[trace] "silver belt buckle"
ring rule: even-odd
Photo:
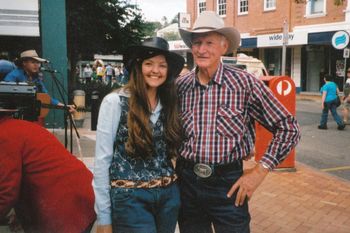
[[[196,164],[195,164],[193,168],[194,173],[199,177],[204,178],[210,177],[212,173],[212,170],[210,166],[206,164],[200,163]]]

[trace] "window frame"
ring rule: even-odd
[[[198,13],[197,11],[198,15],[200,15],[201,12],[206,11],[206,0],[197,0],[197,5]],[[200,4],[204,4],[204,7],[200,5]]]
[[[308,18],[321,17],[326,15],[326,10],[327,2],[326,0],[322,0],[323,2],[323,8],[322,12],[318,12],[314,13],[310,12],[312,11],[312,4],[316,3],[315,2],[315,0],[308,0],[306,4],[305,13],[306,11],[305,17]],[[319,1],[321,0],[317,0]]]
[[[264,0],[264,11],[269,11],[276,10],[276,0]],[[267,5],[269,4],[269,3],[273,5],[273,6],[268,7]]]
[[[238,8],[237,6],[238,15],[247,15],[249,11],[249,1],[247,0],[237,0],[238,2]],[[241,11],[242,8],[246,8],[246,11]],[[242,6],[242,3],[246,3],[246,6]]]
[[[217,14],[222,17],[225,17],[227,14],[227,0],[217,0],[216,3],[217,1]],[[221,11],[225,13],[224,14],[220,14]],[[223,8],[221,9],[220,10],[220,5]],[[221,1],[221,3],[219,2]],[[224,3],[222,2],[224,1]]]

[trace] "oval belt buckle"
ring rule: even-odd
[[[204,178],[210,177],[212,173],[212,170],[210,166],[206,164],[200,163],[196,164],[195,164],[193,168],[194,173],[199,177]]]

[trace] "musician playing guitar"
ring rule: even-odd
[[[41,63],[48,61],[46,59],[40,58],[35,50],[26,50],[20,54],[20,58],[18,63],[18,67],[9,73],[5,76],[4,81],[9,82],[25,82],[32,85],[36,86],[37,93],[48,93],[48,92],[44,84],[42,79],[39,75],[39,71],[40,69]],[[54,98],[51,98],[51,105],[63,106],[65,105]],[[74,112],[74,105],[68,105],[70,112]]]

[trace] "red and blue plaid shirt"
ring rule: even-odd
[[[296,120],[274,96],[271,91],[264,83],[248,73],[239,69],[220,64],[214,76],[207,85],[201,85],[196,75],[196,69],[190,72],[184,76],[177,79],[178,92],[180,104],[182,122],[185,134],[185,138],[183,144],[180,149],[180,155],[185,158],[196,162],[208,164],[225,164],[242,159],[247,156],[254,150],[255,136],[255,120],[274,134],[273,138],[261,161],[271,169],[275,167],[283,161],[288,153],[293,149],[300,139],[300,132],[298,124]]]

